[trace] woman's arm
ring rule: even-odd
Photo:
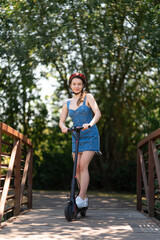
[[[67,133],[68,129],[65,124],[66,119],[68,114],[67,103],[68,102],[65,102],[62,108],[62,112],[60,116],[59,124],[59,128],[60,127],[62,132],[65,133]]]
[[[84,130],[87,129],[88,129],[89,124],[91,127],[96,124],[99,120],[101,116],[101,113],[96,101],[95,100],[92,94],[87,94],[87,105],[89,105],[89,108],[90,106],[94,114],[94,116],[90,123],[88,124],[84,124]]]

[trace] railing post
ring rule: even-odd
[[[10,160],[6,176],[4,185],[2,194],[0,204],[0,222],[2,219],[2,217],[4,213],[6,200],[7,198],[8,193],[10,185],[11,178],[14,167],[15,160],[17,152],[18,146],[18,140],[17,140],[13,147],[11,154]]]
[[[155,201],[154,193],[155,189],[155,182],[154,184],[155,178],[154,173],[155,167],[153,155],[152,151],[152,147],[151,144],[152,140],[151,139],[148,143],[148,149],[149,157],[148,155],[149,165],[148,169],[149,171],[149,178],[148,176],[149,180],[149,206],[148,211],[149,211],[148,213],[150,217],[154,217],[155,215],[154,209]]]
[[[1,159],[2,145],[2,124],[0,121],[0,188],[1,186]],[[1,193],[0,191],[0,195],[1,197]]]
[[[2,145],[2,124],[0,121],[0,190],[1,188],[1,159]],[[0,201],[1,199],[1,195],[2,195],[0,191]],[[0,219],[2,219],[2,216],[0,216]],[[1,226],[1,222],[0,220],[0,224]]]
[[[139,186],[143,175],[143,181],[147,200],[148,209],[148,213],[150,217],[155,217],[156,213],[157,213],[159,217],[159,209],[157,205],[156,207],[156,203],[155,190],[158,190],[159,193],[160,185],[160,166],[158,150],[160,146],[160,143],[156,144],[156,140],[160,140],[160,128],[150,134],[140,141],[137,145],[138,154],[137,159],[137,210],[141,210],[142,209],[141,196],[141,187]],[[147,179],[145,169],[143,158],[143,153],[141,150],[143,147],[145,150],[146,144],[148,144],[148,182],[147,184]],[[142,175],[140,174],[139,165],[141,163],[142,163],[141,167],[142,173]],[[155,178],[158,182],[158,187],[156,187],[155,182]],[[159,203],[159,201],[157,198],[157,203]]]
[[[16,130],[5,124],[0,121],[0,190],[2,189],[0,193],[0,225],[3,215],[3,214],[8,212],[8,210],[13,212],[14,215],[18,215],[20,213],[22,198],[23,200],[23,194],[27,177],[28,174],[28,197],[27,202],[28,208],[32,208],[32,164],[33,146],[31,141],[20,133],[16,131]],[[26,150],[22,148],[22,144],[28,148],[29,150],[26,156],[26,159],[23,172],[22,181],[21,180],[21,152]],[[5,175],[5,181],[3,180],[4,181],[3,188],[1,186],[1,174],[2,174],[1,170],[2,166],[6,168],[7,168],[7,173]],[[8,136],[13,139],[14,144],[13,145],[9,142],[5,141],[2,141],[2,134],[4,134],[4,136]],[[1,163],[2,154],[2,152],[4,156],[10,156],[10,160],[8,164]],[[3,145],[7,146],[12,147],[11,154],[8,151],[6,152],[1,149]],[[14,199],[14,202],[9,205],[9,208],[5,208],[6,204],[6,202],[11,199]],[[13,176],[12,173],[14,170],[14,187],[11,180]],[[11,194],[14,192],[14,195]],[[28,173],[28,169],[30,169],[29,171]]]
[[[21,177],[21,155],[22,141],[23,140],[19,139],[19,143],[18,147],[17,152],[15,163],[15,167],[14,174],[15,172],[14,184],[15,182],[14,187],[15,187],[14,194],[14,214],[15,216],[20,214],[20,207],[21,209],[20,202],[20,191],[21,179],[20,181]]]
[[[141,169],[140,158],[138,148],[137,149],[137,209],[138,211],[142,211],[142,173]]]
[[[33,208],[32,207],[32,183],[33,185],[32,181],[33,167],[33,146],[31,149],[31,153],[29,165],[28,174],[28,193],[27,204],[29,209]]]

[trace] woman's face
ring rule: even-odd
[[[78,78],[74,78],[71,82],[70,87],[71,88],[73,92],[78,93],[83,89],[84,85],[82,80]]]

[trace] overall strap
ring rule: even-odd
[[[67,100],[67,108],[69,111],[69,108],[70,100]]]
[[[86,105],[87,94],[84,99],[83,105]]]

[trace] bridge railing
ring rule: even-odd
[[[157,129],[157,130],[153,132],[145,138],[138,143],[137,148],[137,210],[146,212],[151,217],[153,217],[160,218],[160,129]]]
[[[33,162],[32,158],[33,154],[33,149],[32,142],[28,138],[24,136],[20,133],[4,123],[0,122],[0,223],[13,216],[19,215],[21,211],[32,208],[32,166]]]

